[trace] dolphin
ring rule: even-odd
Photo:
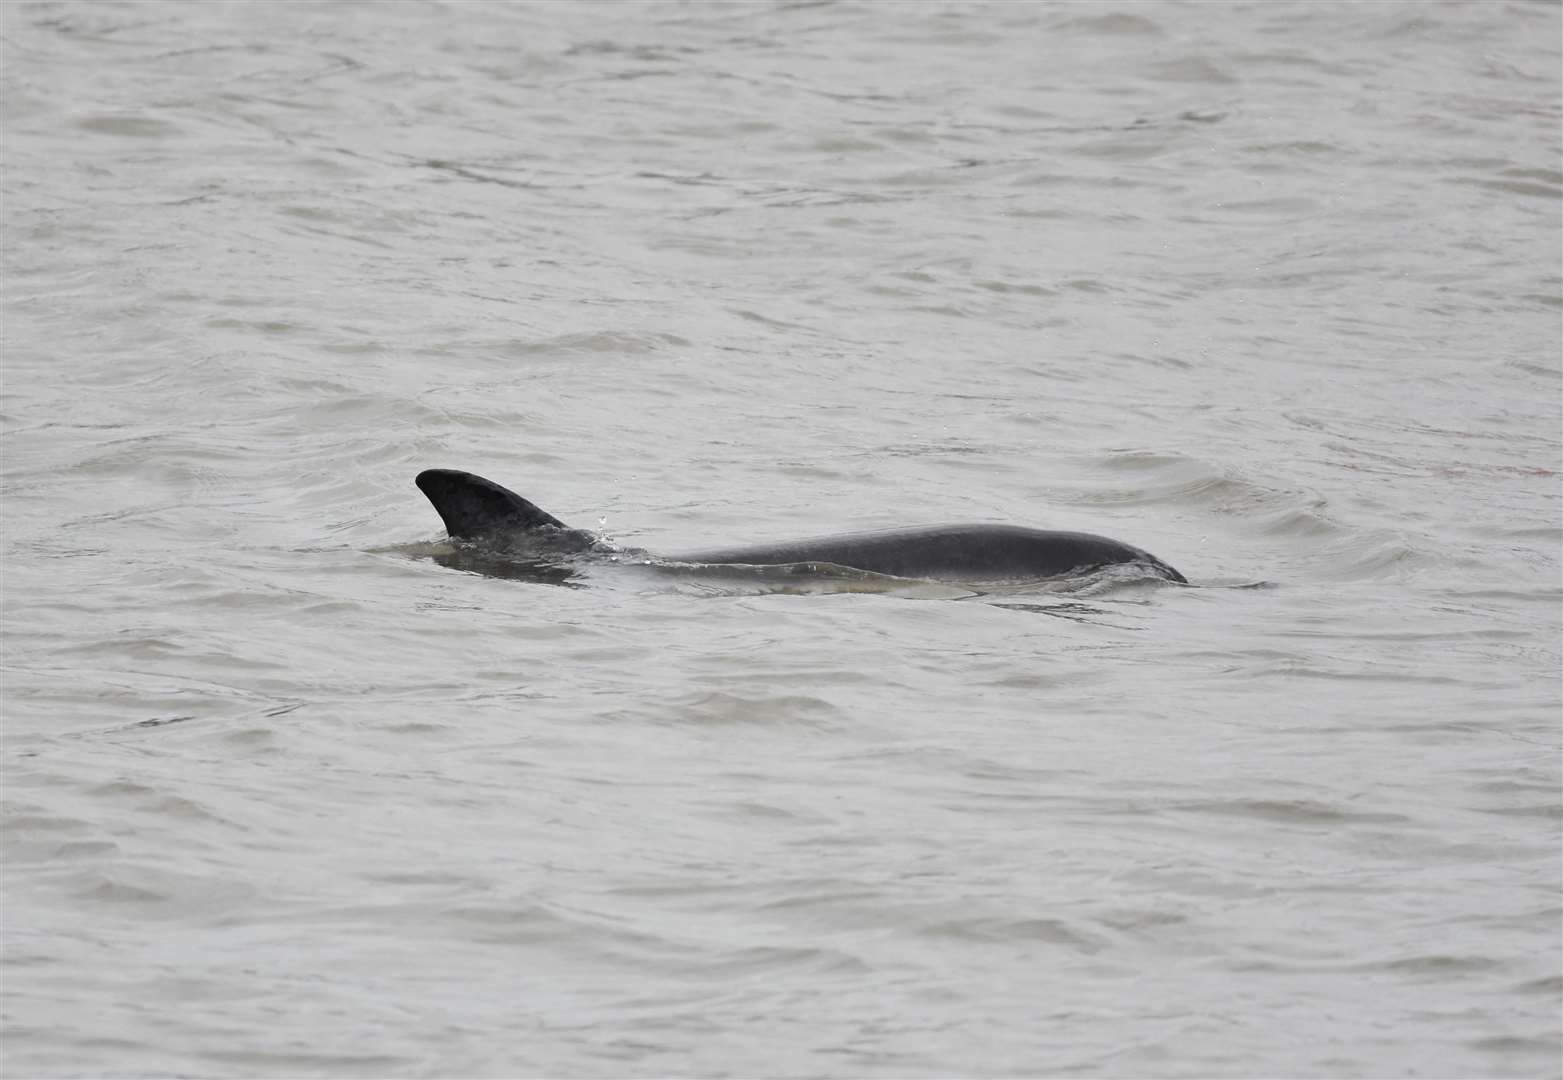
[[[894,577],[956,581],[1024,581],[1081,573],[1112,565],[1132,564],[1173,582],[1187,584],[1187,579],[1174,568],[1142,549],[1102,536],[998,524],[957,524],[869,531],[745,546],[704,549],[656,557],[659,563],[758,566],[825,564]],[[589,531],[572,528],[517,494],[488,479],[457,470],[433,469],[421,472],[414,481],[439,514],[451,539],[507,548],[534,560],[594,552],[609,554],[646,554],[607,547]]]

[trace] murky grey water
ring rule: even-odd
[[[7,1075],[1527,1076],[1557,1074],[1560,1045],[1560,168],[1560,10],[1557,4],[85,5],[10,3],[4,9],[4,1069]],[[473,469],[622,542],[663,550],[880,526],[984,520],[1101,532],[1154,551],[1198,587],[1108,581],[1033,596],[794,590],[591,568],[568,588],[461,571],[411,476],[429,465]]]

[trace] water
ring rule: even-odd
[[[8,1075],[1557,1076],[1560,1033],[1560,284],[1560,8],[1554,4],[187,5],[4,5],[4,1072]],[[1106,580],[992,597],[946,586],[860,591],[588,569],[565,587],[463,570],[411,477],[431,465],[476,470],[618,543],[664,551],[885,526],[983,520],[1104,533],[1153,551],[1198,587]]]

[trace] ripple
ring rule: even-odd
[[[1239,799],[1181,803],[1172,808],[1197,813],[1238,816],[1285,824],[1314,825],[1388,824],[1402,824],[1411,820],[1403,815],[1381,812],[1350,810],[1312,800],[1268,800]]]
[[[921,928],[919,933],[927,936],[990,944],[1011,945],[1032,941],[1064,946],[1086,954],[1100,952],[1107,944],[1096,936],[1072,927],[1063,920],[1039,918],[968,917],[933,923]]]
[[[167,120],[152,115],[108,113],[88,116],[78,119],[75,126],[90,133],[142,139],[161,139],[179,136],[183,134],[179,126]]]

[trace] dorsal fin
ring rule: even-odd
[[[498,533],[525,531],[546,527],[568,530],[564,524],[519,495],[485,478],[457,470],[431,469],[420,473],[414,481],[440,515],[450,536],[457,539],[473,539]]]

